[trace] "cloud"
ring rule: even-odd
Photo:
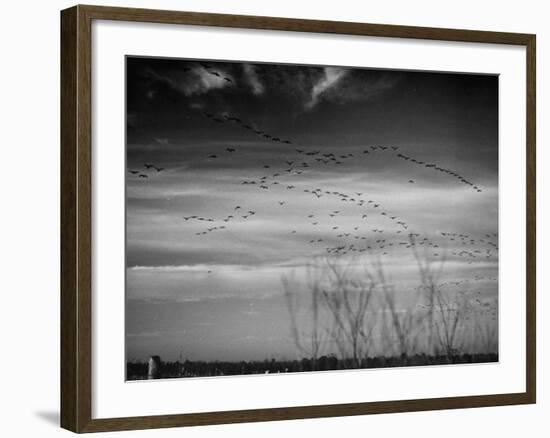
[[[312,109],[319,101],[322,95],[333,87],[337,85],[340,80],[348,73],[348,70],[343,69],[335,67],[324,67],[324,76],[312,87],[310,99],[305,105],[306,109]]]
[[[326,101],[341,104],[360,101],[367,101],[380,94],[393,88],[400,81],[400,74],[395,72],[390,72],[383,74],[377,73],[373,75],[371,71],[367,70],[355,70],[337,67],[325,67],[321,78],[316,81],[313,85],[309,99],[305,104],[306,110],[310,110],[322,101]]]
[[[243,64],[243,68],[246,79],[248,84],[251,88],[253,93],[256,95],[260,95],[264,93],[264,86],[260,80],[258,76],[254,66],[249,64]]]
[[[385,74],[378,74],[373,77],[369,71],[362,71],[346,77],[336,85],[339,85],[330,89],[324,94],[323,98],[341,104],[356,101],[364,101],[369,100],[376,96],[393,88],[399,81],[400,77],[398,73],[392,72]]]
[[[167,71],[161,74],[152,69],[147,69],[147,76],[156,81],[164,84],[176,91],[180,92],[186,96],[193,96],[205,94],[212,90],[218,90],[229,86],[230,82],[223,79],[224,74],[222,71],[218,77],[201,67],[194,67],[189,70],[175,70]]]
[[[237,79],[244,84],[244,89],[256,96],[266,97],[267,93],[284,96],[288,103],[292,102],[302,109],[311,110],[323,101],[341,104],[349,102],[368,100],[384,91],[392,88],[397,82],[400,75],[395,72],[384,73],[340,67],[310,67],[281,65],[269,68],[263,65],[243,63],[234,65],[222,64],[207,69],[200,65],[189,64],[182,68],[173,67],[168,69],[146,68],[145,77],[158,85],[163,85],[188,97],[202,96],[210,92],[222,90],[235,85]],[[151,99],[157,98],[158,90],[153,88],[146,91],[146,98]],[[202,102],[193,102],[191,109],[202,109]]]

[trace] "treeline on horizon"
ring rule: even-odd
[[[354,358],[340,359],[334,356],[323,356],[317,359],[305,358],[298,360],[279,360],[271,359],[251,361],[196,361],[188,360],[182,361],[162,362],[159,378],[213,377],[214,376],[269,374],[358,369],[415,366],[482,363],[498,362],[499,358],[497,353],[479,354],[435,355],[418,354],[407,356],[388,357],[382,356],[364,358],[359,365]],[[128,361],[126,375],[127,380],[143,380],[148,378],[148,362],[134,361]]]

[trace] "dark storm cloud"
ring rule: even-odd
[[[393,87],[402,75],[398,72],[385,72],[337,67],[328,67],[226,63],[192,62],[176,62],[172,60],[154,60],[129,58],[128,64],[141,83],[142,91],[147,98],[151,100],[169,91],[179,93],[186,97],[196,97],[224,90],[223,96],[231,98],[233,92],[240,88],[239,93],[245,86],[257,99],[267,95],[271,99],[282,101],[296,111],[311,110],[321,100],[343,103],[351,101],[364,101]],[[196,99],[188,104],[195,108],[203,108],[204,100]],[[222,102],[218,99],[218,103],[230,108],[232,104],[226,100]],[[171,95],[173,101],[179,99]]]
[[[430,73],[378,71],[365,69],[351,70],[329,67],[300,67],[281,65],[248,64],[264,91],[259,96],[251,90],[246,69],[237,63],[209,63],[210,70],[233,78],[234,83],[229,83],[209,73],[199,63],[131,58],[128,62],[128,111],[133,129],[129,129],[129,139],[132,144],[151,142],[157,137],[190,142],[194,139],[228,141],[255,141],[256,137],[227,125],[216,127],[202,116],[202,111],[236,115],[259,129],[292,139],[303,145],[318,146],[329,140],[331,146],[377,142],[404,145],[412,144],[419,151],[429,151],[435,159],[441,155],[452,158],[464,155],[469,161],[475,156],[476,160],[485,162],[494,168],[496,150],[493,146],[497,139],[496,111],[486,111],[497,104],[497,77]],[[203,87],[204,94],[200,96],[185,96],[186,87],[198,87],[196,70],[228,85],[218,88]],[[326,69],[345,72],[336,81],[318,89],[317,95],[313,90],[326,79]],[[327,104],[321,108],[315,105],[312,111],[304,111],[304,107],[320,100]],[[442,142],[459,144],[461,148],[442,146]],[[333,134],[327,138],[326,131]]]

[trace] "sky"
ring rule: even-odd
[[[291,285],[295,293],[306,293],[308,276],[327,258],[338,259],[358,270],[379,260],[390,282],[403,294],[400,303],[407,305],[406,294],[420,283],[408,235],[412,233],[423,256],[441,265],[441,282],[460,281],[456,287],[496,307],[498,295],[498,76],[383,70],[333,66],[310,66],[127,57],[126,302],[126,359],[141,360],[158,353],[163,359],[240,360],[301,357],[291,339],[289,314],[282,284]]]

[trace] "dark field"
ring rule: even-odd
[[[446,355],[430,356],[423,354],[418,354],[413,356],[403,357],[375,357],[364,359],[358,367],[353,359],[341,360],[332,356],[324,356],[316,360],[305,358],[301,360],[275,360],[228,362],[224,361],[201,361],[167,362],[162,364],[160,378],[208,377],[215,376],[290,373],[309,371],[327,371],[366,368],[382,368],[412,366],[461,364],[499,362],[498,354],[463,354],[450,357]],[[127,380],[146,380],[148,375],[148,362],[127,362]]]

